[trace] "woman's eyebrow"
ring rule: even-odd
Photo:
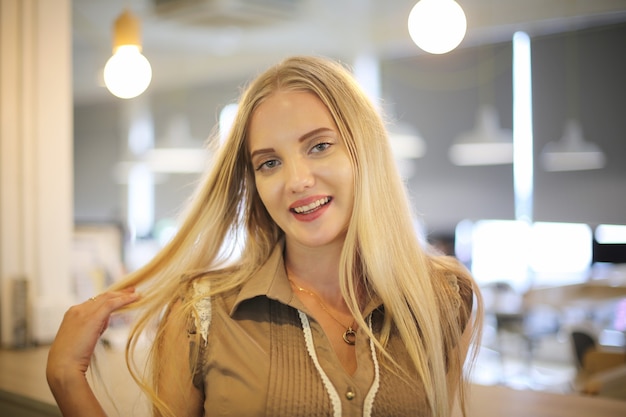
[[[326,127],[320,127],[304,134],[298,139],[299,143],[304,141],[311,137],[323,132],[329,132],[334,133],[334,130],[330,128]]]
[[[298,138],[298,142],[303,142],[312,137],[321,133],[329,132],[334,133],[333,129],[326,127],[321,127],[310,131],[304,134]],[[257,155],[261,154],[275,152],[274,148],[263,148],[261,149],[257,149],[250,153],[250,159],[252,159]]]
[[[253,160],[255,156],[260,154],[271,153],[275,151],[274,148],[263,148],[253,151],[250,155],[250,160]]]

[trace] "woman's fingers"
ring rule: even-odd
[[[48,358],[48,370],[52,372],[78,371],[82,373],[86,372],[91,360],[96,345],[100,336],[107,328],[111,314],[117,310],[137,300],[140,296],[132,288],[119,291],[110,291],[89,299],[82,303],[71,307],[66,313],[51,347]]]
[[[99,295],[94,296],[84,302],[85,306],[85,312],[88,314],[95,309],[96,313],[94,313],[93,320],[100,323],[98,334],[99,337],[107,328],[109,323],[109,319],[112,313],[121,308],[135,301],[139,298],[139,294],[135,293],[134,288],[124,289],[125,290],[107,292]]]
[[[139,294],[135,292],[134,288],[131,288],[122,290],[106,292],[92,297],[80,305],[74,307],[86,306],[86,308],[91,309],[95,308],[100,309],[102,314],[107,314],[109,315],[115,311],[135,301],[139,298]]]

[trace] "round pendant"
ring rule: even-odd
[[[356,332],[350,327],[344,332],[343,336],[343,340],[349,345],[354,345],[356,340]]]

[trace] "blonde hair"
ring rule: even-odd
[[[360,287],[383,302],[385,314],[381,333],[375,342],[380,352],[393,364],[393,359],[384,352],[392,330],[398,332],[419,375],[423,381],[430,408],[435,416],[448,416],[459,381],[461,405],[464,410],[463,353],[460,336],[471,317],[471,303],[459,302],[459,294],[450,293],[451,277],[456,279],[470,297],[478,293],[468,272],[456,260],[427,254],[418,238],[405,188],[395,166],[383,120],[380,114],[355,81],[347,68],[336,62],[318,57],[292,57],[265,71],[250,84],[241,97],[236,118],[225,142],[216,152],[212,165],[192,198],[178,233],[145,267],[127,277],[118,287],[145,286],[143,299],[136,306],[144,309],[132,331],[126,356],[136,348],[139,335],[160,319],[164,308],[173,302],[173,295],[180,294],[181,276],[194,276],[221,269],[220,273],[210,274],[212,293],[222,293],[241,286],[265,262],[283,234],[266,211],[256,191],[246,142],[249,120],[257,107],[278,90],[306,91],[315,94],[327,107],[347,148],[354,173],[354,207],[340,261],[340,283],[344,297],[359,324],[374,339],[359,309],[357,293]],[[161,403],[155,390],[140,378],[136,377],[159,411],[165,413],[168,405]],[[225,242],[233,242],[243,248],[237,264],[226,266],[230,246]],[[152,346],[154,374],[158,377],[159,342]],[[238,230],[245,231],[243,242],[237,242]]]

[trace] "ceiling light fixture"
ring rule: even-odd
[[[412,126],[402,122],[398,122],[388,127],[389,139],[393,155],[402,177],[406,179],[413,177],[416,171],[416,160],[424,156],[426,149],[426,145],[425,141],[416,129]]]
[[[603,151],[595,144],[584,140],[581,125],[576,119],[571,119],[566,122],[563,137],[558,141],[553,141],[546,144],[541,153],[541,159],[543,166],[546,171],[562,171],[585,170],[600,169],[604,167],[606,158]]]
[[[568,112],[563,135],[559,141],[548,142],[543,148],[540,156],[543,167],[546,171],[568,171],[600,169],[604,167],[606,158],[604,153],[596,144],[585,141],[581,125],[579,121],[580,107],[580,101],[579,92],[581,83],[579,73],[580,66],[578,32],[572,31],[566,39],[566,69],[565,75]]]
[[[487,106],[482,106],[477,115],[476,126],[473,130],[467,133],[459,135],[449,150],[449,157],[452,163],[459,166],[491,165],[508,164],[513,163],[513,140],[512,131],[507,129],[502,129],[499,125],[497,112],[493,107]]]
[[[426,143],[420,134],[412,126],[405,123],[400,122],[388,128],[390,144],[395,158],[400,159],[418,159],[424,156],[426,149]]]
[[[461,6],[455,0],[421,0],[413,6],[408,19],[408,28],[410,36],[415,44],[425,51],[434,54],[444,54],[456,48],[464,38],[467,27],[467,23],[465,14]]]
[[[104,81],[106,86],[112,94],[120,98],[127,99],[133,98],[143,93],[150,84],[152,77],[152,70],[149,62],[141,53],[140,21],[129,10],[125,10],[114,22],[113,54],[106,64],[104,70]]]

